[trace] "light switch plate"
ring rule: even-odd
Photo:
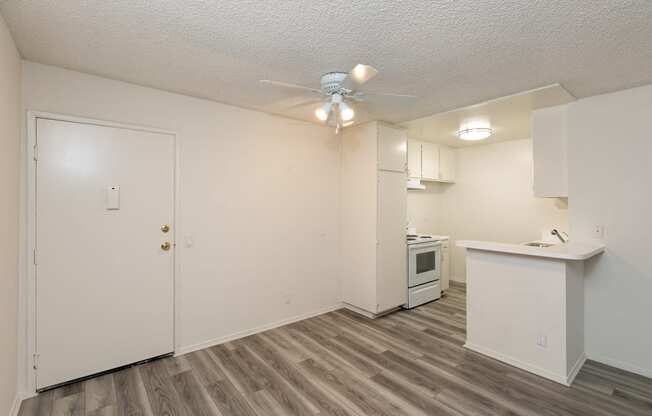
[[[106,192],[106,210],[120,210],[120,187],[121,186],[117,185],[107,187]]]
[[[547,336],[545,335],[538,335],[537,340],[537,345],[541,347],[546,348],[548,347],[548,343]]]

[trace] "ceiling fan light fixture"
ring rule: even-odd
[[[332,108],[332,103],[330,102],[326,102],[315,110],[315,115],[318,119],[322,121],[326,121],[328,118]]]
[[[340,115],[341,119],[346,122],[350,121],[354,118],[355,114],[355,112],[352,107],[351,107],[344,102],[341,102],[339,105]]]
[[[476,141],[485,139],[489,137],[493,134],[493,129],[486,127],[477,127],[475,128],[469,128],[463,129],[458,131],[458,136],[461,140],[470,141]]]
[[[335,126],[337,132],[344,127],[360,122],[361,113],[356,114],[358,110],[362,111],[366,101],[370,98],[376,97],[385,98],[415,98],[417,97],[402,94],[384,93],[363,93],[358,87],[378,75],[378,70],[369,65],[358,64],[349,72],[333,71],[322,74],[319,88],[290,83],[282,81],[266,80],[260,80],[260,83],[282,88],[298,90],[317,95],[315,97],[284,108],[285,112],[291,109],[304,108],[309,105],[318,120],[326,125]]]

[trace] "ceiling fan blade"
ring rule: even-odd
[[[308,87],[296,84],[270,80],[260,80],[260,83],[286,88],[294,89],[298,89],[308,91],[322,95],[322,91],[318,89]]]
[[[365,92],[361,94],[363,95],[361,96],[379,97],[388,97],[399,98],[410,99],[414,99],[418,98],[417,96],[413,95],[406,94],[386,93],[381,93]]]
[[[358,64],[347,74],[346,78],[342,81],[341,86],[346,89],[351,90],[356,90],[356,85],[360,85],[365,83],[377,75],[378,71],[374,68],[368,65]]]
[[[322,97],[318,99],[312,99],[304,101],[288,106],[282,108],[281,111],[284,111],[294,109],[305,106],[320,103],[324,102],[323,101]]]
[[[358,64],[349,72],[349,77],[355,81],[356,83],[361,84],[365,83],[376,76],[379,73],[376,69],[368,65],[362,64]]]

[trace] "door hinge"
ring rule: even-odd
[[[38,354],[33,354],[33,368],[35,371],[38,367],[38,360],[40,355]]]
[[[33,159],[34,161],[38,161],[38,145],[36,144],[34,144],[33,149]]]
[[[36,265],[37,265],[37,256],[36,251],[37,250],[33,249],[33,264]]]

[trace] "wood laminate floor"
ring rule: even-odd
[[[590,361],[584,366],[572,387],[568,388],[464,349],[462,345],[465,337],[465,295],[463,286],[455,286],[443,299],[409,311],[401,311],[376,320],[370,320],[345,310],[340,310],[228,343],[174,358],[166,358],[46,392],[23,403],[19,416],[41,416],[82,415],[95,416],[150,415],[222,415],[226,416],[327,415],[548,415],[635,416],[652,415],[652,380]]]

